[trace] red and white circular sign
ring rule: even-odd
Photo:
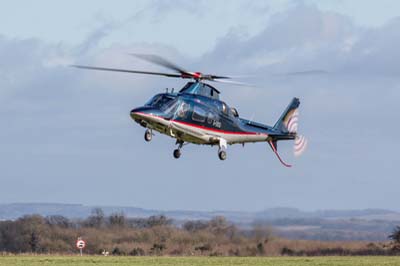
[[[86,245],[86,242],[83,240],[77,240],[76,245],[77,248],[80,249],[84,249]]]

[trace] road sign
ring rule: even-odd
[[[80,249],[84,249],[86,245],[85,241],[83,240],[77,240],[76,245],[77,248]]]
[[[86,242],[80,238],[78,238],[78,240],[76,242],[76,247],[80,250],[80,254],[82,257],[82,251],[85,247],[86,246]]]

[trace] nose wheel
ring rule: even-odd
[[[181,153],[180,149],[176,149],[173,151],[173,155],[175,159],[179,159],[181,155]]]
[[[178,148],[173,151],[173,155],[175,159],[179,159],[181,155],[181,149],[183,146],[184,142],[182,141],[177,141],[176,145],[177,144],[179,144]]]
[[[151,130],[148,129],[145,131],[144,138],[146,142],[150,142],[152,139],[152,137],[153,135]]]

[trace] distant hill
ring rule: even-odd
[[[124,213],[126,217],[134,218],[147,217],[154,215],[164,215],[175,220],[178,224],[188,220],[208,220],[216,216],[224,216],[230,221],[243,228],[249,228],[257,224],[264,224],[272,227],[277,234],[288,238],[303,239],[338,240],[386,240],[388,235],[395,226],[400,224],[400,213],[395,211],[380,209],[348,210],[322,210],[310,212],[302,211],[295,208],[272,208],[257,212],[233,211],[197,211],[177,210],[169,211],[145,209],[136,207],[110,206],[89,206],[78,204],[36,203],[14,203],[10,204],[0,204],[0,220],[14,220],[26,215],[38,214],[44,216],[57,215],[61,215],[71,219],[83,219],[89,216],[94,208],[101,208],[107,216],[118,211]]]

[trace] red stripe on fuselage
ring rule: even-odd
[[[174,122],[197,128],[207,130],[216,132],[226,134],[234,134],[239,135],[237,134],[244,135],[257,135],[257,133],[255,132],[243,132],[236,131],[238,132],[232,131],[228,131],[212,128],[207,127],[199,125],[186,122],[175,120],[172,121]],[[258,134],[262,134],[264,133],[260,133]]]
[[[268,136],[268,134],[255,132],[247,132],[241,131],[243,132],[236,131],[238,132],[233,131],[229,131],[212,128],[207,127],[200,125],[195,124],[181,121],[177,120],[170,120],[173,122],[179,123],[188,126],[193,127],[210,131],[212,131],[225,134],[246,135],[264,135]],[[163,117],[157,116],[155,115],[138,112],[135,113],[143,116],[156,117],[154,118],[164,119]]]

